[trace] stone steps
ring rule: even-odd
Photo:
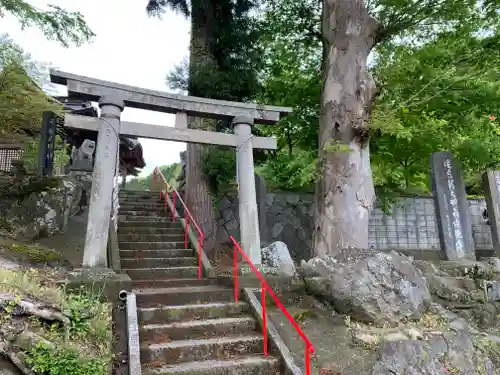
[[[142,227],[126,226],[124,227],[118,228],[118,235],[123,234],[123,235],[130,234],[180,234],[184,235],[184,229],[179,226],[174,226],[160,227],[162,226],[154,227],[148,227],[146,226]]]
[[[198,272],[198,267],[193,266],[191,267],[179,267],[157,268],[149,268],[123,269],[130,277],[131,279],[140,280],[158,279],[181,278],[192,278],[197,276]]]
[[[174,365],[152,368],[144,367],[143,375],[160,375],[164,374],[177,375],[276,375],[281,374],[279,360],[272,357],[252,356],[250,357],[238,357],[226,360],[211,360],[199,362],[190,362]]]
[[[171,218],[170,214],[165,214],[161,216],[145,215],[147,216],[141,215],[124,215],[118,212],[118,217],[119,221],[132,222],[137,222],[148,223],[142,226],[148,226],[154,223],[159,223],[163,224],[174,223]]]
[[[151,228],[170,229],[183,229],[178,222],[174,222],[169,218],[162,218],[146,217],[146,221],[143,218],[133,217],[129,220],[125,219],[119,217],[119,228],[118,232],[126,228],[137,228],[137,229],[145,227],[151,229]]]
[[[274,356],[263,357],[263,339],[256,320],[250,315],[249,305],[244,302],[234,302],[234,292],[232,288],[218,286],[215,279],[198,279],[198,260],[194,249],[184,249],[184,230],[178,220],[172,221],[170,213],[165,212],[157,193],[121,191],[118,236],[122,267],[132,280],[137,306],[141,362],[144,375],[276,375],[281,373],[281,361]]]
[[[141,363],[147,363],[160,361],[166,363],[179,363],[220,359],[228,359],[235,356],[258,354],[262,353],[263,349],[263,336],[255,334],[251,336],[221,337],[198,340],[179,340],[145,345],[141,347]]]
[[[130,201],[132,202],[127,202],[120,204],[120,210],[127,211],[146,210],[154,212],[161,212],[165,211],[165,206],[163,202],[151,202],[147,201],[143,202],[135,202]]]
[[[126,233],[128,234],[118,233],[118,240],[125,242],[136,242],[134,241],[143,242],[184,242],[184,233],[178,233],[170,234],[172,233],[159,234],[139,233],[141,234],[135,233]]]
[[[162,258],[138,258],[133,259],[123,259],[121,263],[123,268],[130,269],[135,269],[161,267],[163,268],[168,267],[182,267],[197,266],[197,258],[193,257],[184,257]]]
[[[140,336],[142,340],[149,343],[160,342],[166,340],[195,340],[214,337],[221,335],[230,336],[247,335],[256,332],[257,326],[255,319],[250,316],[244,316],[240,317],[212,319],[173,323],[167,324],[152,324],[144,325],[140,331]]]
[[[194,253],[193,249],[183,249],[184,242],[180,248],[165,249],[140,249],[136,250],[132,249],[120,249],[120,255],[122,260],[127,259],[142,259],[159,258],[157,259],[180,257],[184,258],[187,257],[193,257]]]
[[[136,280],[132,281],[132,285],[134,289],[149,288],[159,288],[186,287],[197,286],[216,285],[216,279],[208,279],[188,278],[183,278],[181,279],[167,279],[163,280],[159,279],[153,280]]]
[[[137,296],[137,303],[139,307],[150,307],[154,305],[170,306],[181,305],[191,305],[199,303],[205,304],[215,302],[229,302],[233,299],[234,293],[234,289],[225,288],[214,285],[207,286],[198,286],[179,288],[146,288],[133,290]]]
[[[138,317],[141,324],[159,324],[167,322],[185,321],[205,319],[222,318],[240,316],[250,310],[248,304],[241,302],[222,302],[220,303],[197,304],[191,305],[169,306],[163,306],[159,308],[138,308]]]
[[[184,248],[184,241],[157,242],[131,242],[119,241],[119,248],[125,250],[161,250],[176,249],[180,249]]]

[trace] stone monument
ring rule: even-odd
[[[487,206],[486,216],[491,229],[492,240],[494,252],[496,257],[500,257],[500,171],[489,170],[483,174],[483,185]],[[485,216],[483,212],[483,217]]]
[[[431,172],[432,188],[435,204],[436,214],[438,225],[441,248],[446,259],[451,260],[465,259],[476,260],[475,247],[472,232],[472,225],[466,193],[460,170],[450,152],[437,152],[432,154],[431,159]]]

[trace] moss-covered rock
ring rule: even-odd
[[[32,239],[47,237],[64,230],[68,217],[77,211],[82,189],[76,181],[66,177],[59,178],[38,179],[34,178],[23,180],[23,184],[7,187],[5,181],[0,182],[0,231],[9,233],[17,238]]]

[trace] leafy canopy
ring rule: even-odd
[[[90,40],[94,35],[86,23],[81,13],[77,12],[69,12],[57,6],[49,5],[47,10],[37,8],[26,1],[22,0],[0,0],[0,18],[3,18],[8,12],[17,18],[23,28],[33,26],[39,28],[44,34],[47,39],[56,40],[66,48],[71,44],[80,45]]]

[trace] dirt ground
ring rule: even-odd
[[[284,305],[290,313],[296,320],[313,345],[316,353],[311,362],[313,375],[369,375],[376,361],[376,351],[353,345],[352,336],[343,316],[333,313],[308,296],[299,301],[289,301]],[[271,320],[278,330],[283,340],[293,355],[297,364],[305,374],[305,364],[304,353],[305,347],[303,341],[292,326],[280,311],[270,306],[269,315]]]

